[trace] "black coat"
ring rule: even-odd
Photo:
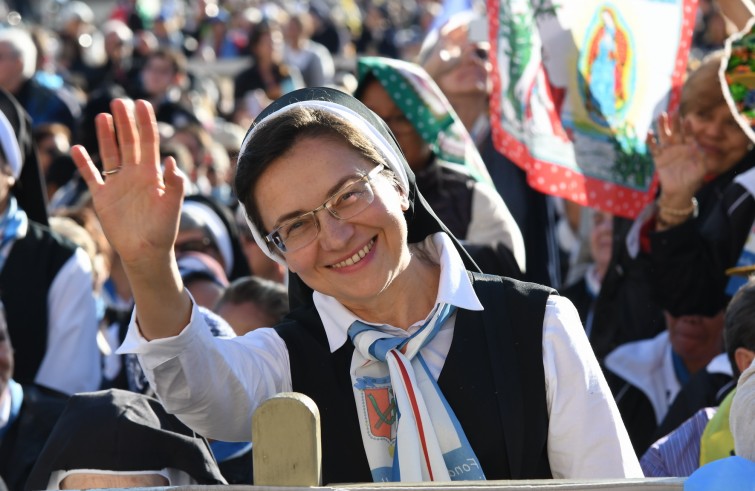
[[[24,386],[24,397],[19,415],[0,441],[0,475],[10,490],[18,490],[22,489],[50,434],[65,406],[67,397],[42,390],[34,386]]]
[[[225,484],[206,440],[198,436],[175,417],[167,413],[159,402],[143,395],[114,389],[105,391],[77,394],[70,398],[29,476],[25,489],[30,490],[45,489],[53,471],[65,469],[98,469],[116,471],[139,471],[169,468],[181,470],[193,477],[199,484]]]
[[[725,270],[736,264],[755,219],[755,198],[741,185],[732,181],[736,175],[749,170],[755,163],[755,152],[750,152],[745,159],[729,171],[707,185],[698,194],[700,213],[698,219],[688,221],[664,231],[651,234],[651,260],[655,293],[659,304],[674,315],[691,314],[715,315],[727,304],[730,297],[725,291],[728,280]]]
[[[649,338],[666,328],[662,310],[667,310],[673,315],[689,314],[714,315],[725,306],[723,291],[725,261],[712,252],[711,243],[702,232],[708,226],[713,227],[719,219],[724,203],[724,192],[736,175],[750,169],[755,163],[755,154],[751,153],[744,160],[706,184],[696,194],[699,206],[699,217],[662,232],[650,232],[650,252],[631,257],[626,245],[627,237],[633,222],[619,218],[614,219],[613,255],[603,283],[596,307],[591,340],[597,356],[601,359],[617,346],[630,341]],[[731,247],[730,236],[722,239]],[[752,221],[751,217],[746,226],[748,232]],[[755,211],[755,200],[751,212]]]

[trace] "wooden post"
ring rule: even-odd
[[[255,412],[252,420],[253,466],[254,482],[255,486],[297,486],[304,487],[321,485],[321,441],[320,418],[318,408],[312,399],[301,393],[288,392],[278,394],[261,404]]]

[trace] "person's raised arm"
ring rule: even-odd
[[[725,17],[735,24],[737,30],[743,30],[747,23],[755,14],[755,7],[751,1],[752,0],[718,0],[719,8]]]
[[[432,78],[436,80],[443,75],[456,67],[463,60],[462,51],[465,49],[474,49],[474,45],[468,41],[468,36],[469,28],[467,24],[454,24],[448,23],[440,28],[437,33],[438,38],[434,45],[428,51],[418,62]]]
[[[689,133],[689,129],[685,132],[679,115],[670,116],[665,113],[659,118],[657,134],[650,134],[647,140],[648,146],[653,157],[658,175],[661,191],[657,201],[658,207],[656,230],[661,231],[678,225],[692,217],[696,210],[695,195],[702,185],[706,170],[702,153],[691,137],[685,137],[685,133]]]
[[[112,114],[98,114],[96,121],[97,136],[103,168],[102,174],[96,169],[87,151],[81,145],[72,148],[72,156],[93,197],[94,206],[108,240],[119,254],[133,291],[139,328],[146,340],[175,336],[188,324],[191,313],[191,299],[185,290],[178,271],[173,248],[177,232],[183,195],[183,178],[173,158],[166,159],[162,170],[159,160],[159,137],[153,108],[148,102],[139,100],[134,105],[130,101],[116,100],[111,103]]]

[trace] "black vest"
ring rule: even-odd
[[[59,270],[73,255],[75,247],[45,227],[30,221],[27,235],[14,243],[0,275],[0,295],[5,308],[8,327],[15,354],[14,380],[24,385],[32,384],[47,349],[48,329],[48,291]]]
[[[553,291],[544,287],[505,278],[472,273],[471,277],[476,294],[486,309],[481,312],[462,310],[457,313],[452,344],[438,381],[440,388],[456,415],[488,479],[532,479],[552,477],[547,454],[548,417],[542,353],[542,329],[546,299]],[[307,394],[317,403],[321,417],[323,482],[329,484],[343,482],[371,482],[372,478],[363,446],[349,371],[353,348],[350,341],[331,354],[323,327],[315,308],[293,311],[288,321],[275,329],[286,343],[290,358],[293,390]]]

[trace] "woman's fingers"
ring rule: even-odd
[[[681,117],[678,112],[673,115],[672,120],[672,125],[673,141],[676,143],[684,143],[684,132],[682,126],[682,121]]]
[[[653,155],[656,156],[671,146],[676,145],[685,144],[684,132],[682,128],[682,123],[678,113],[670,115],[664,111],[658,118],[657,123],[657,132],[650,132],[653,136],[652,142],[647,140],[648,147]]]
[[[178,168],[176,160],[172,157],[167,157],[164,161],[164,180],[165,184],[168,189],[173,189],[176,191],[175,195],[182,199],[184,192],[184,175]]]
[[[132,165],[140,163],[141,151],[138,131],[134,114],[134,105],[133,101],[122,99],[115,99],[111,104],[111,109],[114,121],[118,139],[118,145],[120,152],[120,161],[121,165]]]
[[[672,137],[672,133],[671,126],[669,122],[669,117],[668,113],[664,112],[659,116],[659,138],[661,138],[665,141],[670,139]]]
[[[664,145],[667,145],[679,142],[679,130],[678,117],[676,114],[672,115],[664,112],[659,116],[658,122],[659,132],[658,138],[660,143]]]
[[[103,175],[116,172],[124,165],[129,166],[149,162],[154,170],[159,170],[159,136],[154,112],[149,102],[140,100],[134,104],[131,100],[116,99],[111,104],[112,115],[104,113],[97,115],[95,122],[101,160],[104,174],[100,174],[94,165],[86,149],[80,146],[73,147],[72,154],[77,167],[91,190],[95,186],[104,184]]]
[[[113,122],[113,118],[110,114],[102,113],[95,118],[95,124],[100,156],[104,171],[108,171],[117,168],[120,164],[120,155]]]
[[[656,168],[662,167],[668,164],[669,160],[666,158],[667,152],[670,148],[667,137],[660,136],[666,131],[662,128],[662,123],[659,119],[659,127],[660,131],[658,135],[654,131],[650,130],[646,138],[646,144],[649,152],[653,158]]]
[[[691,139],[692,131],[691,121],[688,119],[684,121],[680,123],[680,124],[682,128],[681,130],[683,138],[683,141],[688,142],[688,138],[691,143],[694,143],[694,140]],[[686,136],[690,134],[690,137]]]
[[[159,136],[157,124],[152,106],[149,102],[142,100],[136,101],[135,114],[136,126],[140,143],[140,150],[142,163],[152,163],[155,167],[159,166],[160,157],[159,150]]]
[[[646,145],[650,154],[653,156],[656,156],[660,148],[660,144],[657,140],[656,134],[651,129],[646,136]]]
[[[80,145],[75,145],[71,150],[71,155],[78,170],[88,187],[92,192],[99,186],[103,185],[104,183],[102,176],[95,166],[85,148]]]
[[[136,165],[147,162],[152,164],[155,168],[159,166],[159,137],[154,112],[150,103],[143,100],[133,101],[121,99],[116,99],[111,104],[112,115],[108,114],[101,114],[97,116],[96,124],[98,141],[104,170],[109,171],[124,165]]]

